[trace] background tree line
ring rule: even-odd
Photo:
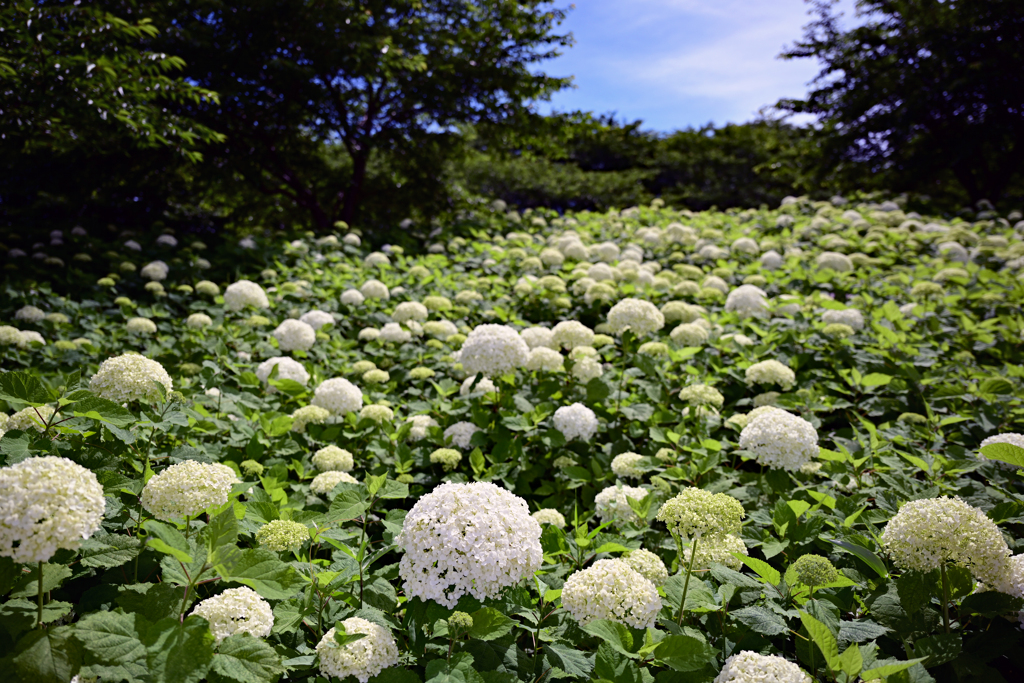
[[[784,101],[752,123],[655,133],[635,123],[583,112],[538,116],[533,105],[570,82],[541,72],[537,65],[571,46],[572,38],[558,29],[566,11],[542,1],[388,0],[94,0],[13,0],[0,9],[0,225],[17,235],[84,224],[145,229],[162,223],[205,232],[308,229],[327,230],[340,220],[383,236],[408,217],[422,227],[468,207],[477,197],[505,199],[511,206],[568,209],[623,207],[661,197],[669,204],[693,209],[774,204],[787,195],[881,190],[931,196],[935,209],[952,210],[984,198],[1008,205],[1024,198],[1020,154],[1024,143],[1024,6],[1012,0],[862,0],[866,13],[851,30],[842,28],[829,1],[813,2],[816,18],[783,57],[818,59],[823,69],[804,100]],[[812,113],[820,123],[798,128],[781,117],[787,113]]]

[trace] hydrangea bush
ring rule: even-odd
[[[1024,603],[1024,409],[1022,395],[1024,226],[1019,215],[918,216],[889,201],[791,198],[775,209],[696,213],[651,206],[569,215],[481,206],[433,234],[420,254],[346,230],[333,235],[245,236],[208,249],[183,236],[94,238],[85,233],[38,251],[65,264],[59,276],[15,236],[1,240],[7,281],[0,316],[0,661],[10,681],[125,681],[129,683],[267,683],[335,679],[385,683],[608,681],[651,683],[1018,680]]]

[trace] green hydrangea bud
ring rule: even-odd
[[[111,287],[115,286],[115,282],[112,278],[108,277],[102,277],[97,282],[97,286],[104,287]]]
[[[460,611],[456,611],[447,619],[449,632],[452,635],[468,632],[472,627],[474,622],[470,614]]]
[[[812,554],[806,554],[797,559],[792,566],[794,572],[799,583],[810,587],[823,586],[835,582],[840,578],[839,572],[827,558]]]
[[[458,465],[462,458],[461,453],[457,450],[446,448],[442,448],[436,450],[430,454],[430,462],[436,464],[441,464],[446,472],[455,469]]]
[[[184,376],[189,377],[194,376],[200,373],[202,369],[198,364],[192,363],[183,363],[179,368],[180,373]]]
[[[264,466],[255,460],[245,460],[240,464],[240,468],[243,474],[247,477],[261,476],[264,471]]]

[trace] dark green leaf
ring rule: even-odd
[[[497,639],[511,632],[515,622],[497,610],[489,607],[485,607],[471,614],[473,625],[469,632],[471,638],[485,641]]]
[[[77,641],[70,638],[71,631],[70,627],[59,627],[43,630],[32,630],[17,643],[13,660],[14,670],[20,680],[26,683],[67,683],[78,670],[81,663],[81,648]]]
[[[140,639],[136,629],[136,615],[116,612],[96,612],[88,615],[75,624],[73,636],[83,645],[85,663],[90,675],[96,676],[105,681],[126,681],[130,683],[147,680],[147,651]]]
[[[219,643],[212,664],[212,671],[223,677],[239,683],[274,683],[285,671],[281,658],[273,648],[264,641],[247,634],[231,635]]]
[[[151,675],[158,681],[165,683],[198,683],[204,679],[211,665],[214,654],[214,638],[205,619],[195,616],[189,616],[182,622],[172,617],[163,619],[154,624],[146,624],[140,630],[141,640],[147,649],[147,666]]]
[[[56,396],[36,378],[28,373],[21,371],[0,373],[0,400],[10,401],[38,406],[55,400]]]
[[[224,580],[237,582],[249,586],[268,600],[282,600],[292,596],[304,582],[291,566],[281,561],[277,554],[271,550],[257,548],[242,551],[233,566],[225,568],[228,573],[221,575]]]
[[[755,632],[768,636],[774,636],[784,633],[789,630],[785,621],[779,616],[766,608],[758,606],[751,606],[729,612],[731,616],[737,619]]]
[[[714,653],[707,643],[689,635],[670,635],[664,638],[654,651],[656,657],[678,671],[698,671],[714,658]]]

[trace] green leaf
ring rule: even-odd
[[[488,641],[503,637],[509,633],[515,625],[514,621],[497,610],[489,607],[485,607],[471,614],[473,625],[469,631],[469,636],[474,639]]]
[[[979,393],[985,394],[1002,395],[1013,395],[1015,390],[1013,383],[1006,379],[1001,377],[991,377],[983,380],[979,386]]]
[[[835,545],[848,551],[855,555],[862,560],[882,578],[889,579],[889,575],[881,558],[871,551],[858,545],[845,541],[826,539]]]
[[[155,622],[170,615],[179,615],[183,606],[186,611],[194,601],[195,591],[190,591],[188,600],[183,603],[184,593],[184,588],[164,582],[156,584],[151,583],[135,584],[121,587],[116,602],[126,612],[138,614],[151,622]]]
[[[599,619],[590,621],[587,625],[582,627],[584,631],[601,639],[618,652],[631,658],[638,658],[637,654],[633,652],[634,640],[631,630],[621,623]]]
[[[864,681],[868,681],[878,679],[883,679],[910,668],[916,664],[923,662],[923,657],[893,664],[887,664],[869,669],[861,672],[861,677]]]
[[[773,636],[786,633],[789,629],[786,623],[781,617],[765,607],[751,606],[732,611],[730,615],[756,632],[768,636]]]
[[[0,452],[5,456],[3,464],[15,464],[32,456],[31,438],[29,434],[17,430],[13,430],[3,435],[0,439]]]
[[[347,644],[361,640],[367,637],[367,634],[363,633],[347,633],[344,623],[339,621],[335,623],[333,638],[338,647],[343,647]]]
[[[1020,467],[1024,467],[1024,448],[1005,443],[993,443],[983,447],[979,450],[986,458],[1008,463]]]
[[[239,683],[274,683],[285,671],[281,658],[271,646],[261,639],[255,638],[248,634],[236,634],[228,637],[219,644],[213,658],[212,671],[226,678]]]
[[[146,545],[153,548],[159,552],[170,555],[182,563],[189,564],[193,562],[190,546],[184,536],[175,528],[167,524],[154,520],[148,520],[142,526],[150,535],[147,539]]]
[[[926,661],[922,664],[927,668],[931,668],[956,659],[962,651],[962,636],[957,633],[942,633],[931,636],[917,639],[913,644],[912,653],[916,658],[922,658]]]
[[[226,573],[222,573],[222,579],[247,585],[268,600],[282,600],[291,597],[305,582],[290,565],[281,561],[276,553],[267,549],[258,548],[243,551],[239,554],[236,562],[230,567],[225,567]]]
[[[334,522],[342,522],[352,520],[361,516],[366,510],[368,506],[360,490],[354,489],[342,490],[334,499],[326,515],[327,520]]]
[[[931,572],[907,571],[896,579],[896,586],[901,605],[909,616],[919,611],[930,602],[937,589],[941,591],[939,571],[935,570]]]
[[[59,587],[64,580],[72,575],[72,571],[70,567],[64,565],[45,563],[42,567],[42,588],[44,592],[49,592]],[[30,572],[21,574],[18,582],[10,597],[21,597],[36,598],[39,590],[39,570],[38,565],[30,565]]]
[[[147,680],[147,651],[136,630],[136,615],[116,612],[95,612],[88,615],[75,624],[73,636],[82,644],[84,652],[84,662],[89,674],[105,681],[127,681],[131,683]]]
[[[976,614],[990,618],[1018,612],[1024,607],[1024,600],[996,591],[988,591],[981,593],[975,593],[968,596],[961,602],[960,611],[963,615]]]
[[[147,649],[147,667],[153,679],[162,683],[200,683],[206,675],[212,663],[214,654],[214,638],[205,619],[195,616],[189,616],[181,623],[177,618],[169,617],[140,628],[141,640]]]
[[[863,657],[858,645],[853,644],[839,656],[839,666],[840,670],[847,674],[851,680],[855,679],[863,668]]]
[[[103,398],[92,396],[73,404],[73,415],[98,420],[119,427],[126,427],[136,422],[135,416],[129,411],[120,405]]]
[[[56,397],[38,379],[26,372],[20,371],[0,373],[0,400],[11,401],[37,406],[53,401]]]
[[[81,648],[78,642],[70,638],[71,631],[70,627],[59,627],[43,630],[34,630],[28,633],[17,643],[13,660],[13,669],[20,680],[33,683],[67,683],[77,672],[81,663]]]
[[[889,629],[876,623],[869,621],[841,621],[838,634],[838,640],[845,642],[854,642],[861,643],[881,637],[887,633]]]
[[[372,499],[385,483],[387,480],[387,474],[381,475],[367,475],[364,483],[369,497]]]
[[[594,668],[594,661],[584,653],[568,645],[561,643],[546,643],[544,647],[545,654],[549,662],[563,671],[571,677],[589,677]]]
[[[212,556],[219,547],[227,545],[234,545],[238,535],[238,521],[232,508],[228,508],[213,518],[204,530],[208,552]]]
[[[889,384],[893,378],[892,376],[880,373],[869,373],[861,378],[860,384],[865,387],[883,386]]]
[[[764,561],[735,552],[730,553],[754,571],[763,579],[769,583],[776,586],[782,581],[782,576],[779,571],[772,567]]]
[[[111,568],[120,566],[137,557],[142,549],[142,544],[137,538],[116,534],[99,533],[83,542],[80,548],[80,564],[85,567],[102,568]]]
[[[13,598],[0,606],[0,622],[12,638],[17,638],[19,634],[36,628],[38,615],[36,601],[22,598]],[[42,623],[48,624],[58,620],[67,615],[73,607],[72,603],[57,601],[50,601],[45,603],[42,613]]]
[[[839,672],[842,668],[839,658],[838,645],[834,636],[826,625],[806,612],[800,611],[799,615],[812,640],[818,647],[822,653],[830,670]]]
[[[687,635],[669,635],[662,640],[654,650],[654,655],[673,669],[679,671],[698,671],[714,658],[714,653],[707,643],[697,638]]]

